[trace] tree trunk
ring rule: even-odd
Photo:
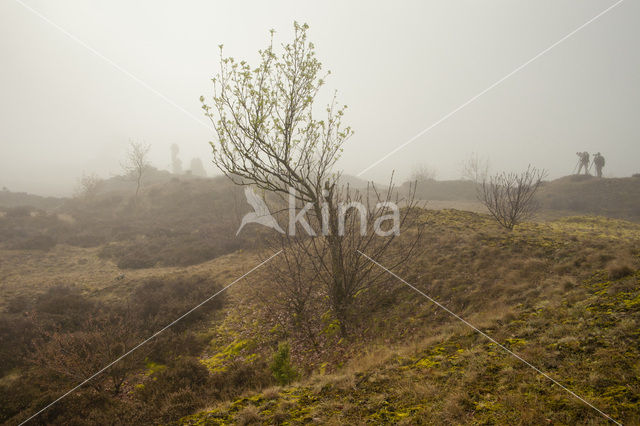
[[[329,250],[332,276],[330,293],[330,300],[334,313],[340,324],[340,332],[343,337],[347,337],[349,326],[349,317],[348,313],[351,300],[348,291],[349,286],[347,282],[347,278],[344,267],[343,250],[343,240],[344,236],[339,235],[339,225],[338,208],[331,195],[327,201],[328,205],[329,234],[326,238]]]

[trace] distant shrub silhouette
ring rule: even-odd
[[[14,243],[12,247],[13,249],[24,250],[40,250],[47,251],[53,248],[57,244],[56,240],[52,237],[47,235],[37,235],[18,242]]]
[[[99,235],[83,234],[78,234],[70,236],[66,239],[65,243],[74,246],[84,248],[88,248],[97,247],[105,243],[105,237]]]
[[[215,238],[210,238],[206,235],[181,232],[182,233],[158,232],[152,229],[145,240],[128,242],[121,244],[111,244],[104,247],[99,254],[100,257],[114,260],[120,269],[133,269],[150,268],[156,266],[188,266],[204,262],[225,254],[242,248],[244,244],[241,238],[236,240],[222,236]]]
[[[76,190],[76,196],[85,200],[89,200],[95,197],[101,188],[104,184],[104,180],[95,174],[87,174],[83,173],[78,182],[78,187]]]
[[[30,216],[31,211],[33,210],[31,207],[27,206],[18,206],[16,207],[8,208],[6,211],[6,217],[11,218],[26,217]]]

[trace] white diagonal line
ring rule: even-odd
[[[569,38],[613,9],[622,3],[625,0],[618,0],[618,1],[575,29],[528,60],[477,94],[472,97],[462,104],[439,119],[428,127],[421,131],[411,138],[388,153],[378,160],[359,172],[356,176],[360,176],[372,168],[376,166],[408,145],[412,143],[425,134],[442,123],[455,114],[466,107],[491,90],[539,58],[544,55]]]
[[[283,250],[279,250],[268,258],[220,290],[192,308],[181,316],[170,323],[146,339],[118,358],[113,361],[55,400],[19,424],[22,426],[78,389],[106,370],[132,353],[136,350],[150,341],[166,330],[180,321],[200,307],[214,298],[229,288],[233,285],[247,276],[262,266],[281,253]]]
[[[210,126],[205,121],[199,118],[142,80],[112,60],[96,50],[92,47],[56,23],[51,20],[40,12],[32,7],[28,5],[21,0],[13,0],[67,36],[74,41],[88,50],[95,55],[135,81],[142,86],[156,95],[169,104],[201,125],[210,130]]]
[[[364,253],[359,250],[355,250],[360,254],[379,267],[408,286],[451,315],[484,337],[540,374],[573,396],[599,413],[607,419],[618,425],[622,426],[622,424],[614,419],[574,392],[566,387],[538,368],[517,354],[513,352],[479,329],[434,299],[411,284]]]

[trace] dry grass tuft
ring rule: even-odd
[[[608,275],[610,280],[617,280],[631,275],[635,272],[629,265],[625,263],[613,262],[607,268]]]
[[[273,386],[275,387],[270,387],[264,390],[262,394],[265,399],[268,400],[274,400],[279,398],[279,395],[282,389],[282,388],[278,386]]]
[[[260,424],[261,420],[258,409],[252,405],[248,405],[238,412],[235,419],[236,424],[243,426],[249,425]]]

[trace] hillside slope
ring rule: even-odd
[[[175,329],[127,362],[122,382],[116,390],[105,375],[43,415],[42,424],[103,424],[111,422],[134,424],[251,424],[358,423],[458,424],[605,423],[600,415],[390,275],[378,285],[356,295],[350,334],[341,336],[334,316],[321,299],[301,314],[288,310],[280,280],[267,267],[256,271],[227,290],[215,308]],[[91,200],[74,200],[65,205],[64,215],[15,211],[0,220],[0,232],[12,238],[0,250],[0,358],[2,362],[0,421],[16,424],[69,388],[114,357],[112,353],[88,360],[66,359],[65,342],[113,337],[92,320],[115,321],[127,331],[115,344],[131,347],[218,289],[230,283],[271,254],[252,232],[249,240],[234,239],[238,215],[228,207],[238,200],[240,213],[246,211],[241,190],[217,179],[170,179],[147,188],[137,202],[115,191]],[[420,211],[416,228],[404,229],[390,251],[401,253],[420,227],[419,256],[393,271],[614,418],[631,424],[640,422],[640,225],[623,220],[580,216],[519,225],[509,233],[486,215],[446,209]],[[283,387],[272,368],[273,360],[285,343],[290,349],[289,367],[295,382]],[[55,237],[54,247],[9,246],[29,236]]]
[[[121,269],[149,268],[155,266],[187,266],[207,261],[239,249],[255,245],[255,241],[248,242],[244,233],[236,238],[235,231],[239,226],[243,211],[248,209],[242,189],[233,185],[225,178],[168,177],[161,173],[155,183],[146,185],[138,198],[134,199],[135,188],[131,189],[131,183],[116,177],[107,181],[101,191],[91,196],[63,200],[53,211],[26,207],[4,208],[5,212],[0,215],[0,248],[49,250],[57,244],[64,244],[83,248],[100,247],[100,257],[114,260]]]
[[[558,217],[576,215],[598,215],[640,222],[640,177],[618,178],[597,178],[592,176],[572,175],[546,182],[542,186],[537,196],[541,208],[540,215],[544,217]],[[476,186],[473,182],[466,180],[458,180],[444,181],[431,180],[418,183],[416,195],[418,199],[430,201],[432,206],[438,207],[447,206],[454,208],[469,209],[476,211],[484,211],[483,207],[478,203]],[[400,187],[406,192],[408,188],[408,182]]]
[[[538,196],[541,202],[543,209],[574,214],[590,214],[625,219],[640,222],[640,177],[599,179],[591,176],[576,175],[562,178],[546,183],[542,188]]]
[[[37,209],[50,210],[57,208],[64,203],[64,198],[46,197],[20,192],[12,192],[8,190],[2,190],[0,193],[0,209],[2,210],[15,207],[24,206],[30,206]]]
[[[250,297],[257,287],[243,288],[240,304],[224,324],[226,339],[216,341],[224,349],[244,341],[237,353],[209,353],[203,360],[227,360],[215,368],[224,369],[269,358],[274,343],[285,339],[292,343],[294,365],[305,373],[303,380],[291,386],[257,389],[180,420],[180,424],[413,424],[524,424],[547,423],[570,424],[607,424],[606,418],[397,280],[390,278],[386,303],[381,306],[363,305],[363,327],[349,341],[328,335],[320,338],[320,357],[308,345],[267,325],[257,326],[268,318],[259,314],[265,308]],[[608,414],[628,424],[640,422],[640,271],[640,225],[602,218],[569,218],[547,223],[522,225],[511,234],[500,231],[484,216],[447,210],[439,212],[425,212],[425,255],[398,273],[425,292]]]

